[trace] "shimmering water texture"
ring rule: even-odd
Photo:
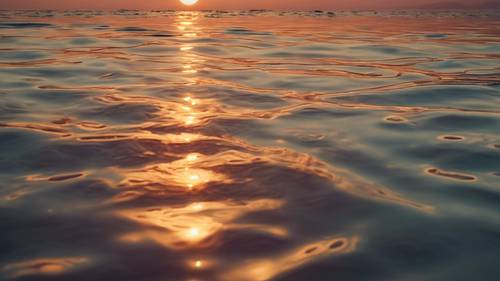
[[[496,14],[339,13],[203,12],[148,12],[122,11],[111,13],[2,12],[0,22],[0,280],[143,281],[287,281],[440,280],[445,281],[498,280],[500,273],[500,19]]]

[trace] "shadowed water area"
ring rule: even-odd
[[[438,280],[442,281],[499,280],[500,266],[500,18],[495,14],[389,12],[385,13],[311,12],[174,12],[168,11],[68,12],[0,12],[0,280],[143,281],[226,281]]]

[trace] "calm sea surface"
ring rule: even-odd
[[[492,281],[500,279],[500,16],[489,13],[342,13],[310,12],[297,13],[247,12],[52,12],[48,11],[14,12],[0,12],[0,280],[121,281],[429,281]]]

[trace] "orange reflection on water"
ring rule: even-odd
[[[290,270],[298,268],[306,264],[328,256],[348,253],[354,251],[357,245],[359,239],[356,235],[348,238],[346,237],[322,240],[300,246],[293,250],[285,254],[276,257],[272,257],[247,261],[238,266],[226,273],[221,275],[219,280],[260,281],[269,280],[278,275]]]
[[[190,190],[196,188],[198,189],[211,182],[231,182],[225,175],[214,172],[208,169],[204,169],[197,166],[197,162],[201,159],[201,154],[191,153],[185,156],[187,157],[168,163],[153,165],[137,171],[133,171],[126,173],[127,179],[122,182],[122,186],[126,186],[139,184],[151,184],[152,186],[181,187],[187,188]]]
[[[282,201],[278,200],[262,199],[239,204],[228,202],[196,202],[183,207],[173,207],[153,208],[122,211],[118,213],[120,215],[145,225],[156,226],[164,230],[144,230],[143,232],[127,234],[119,238],[123,241],[132,242],[137,242],[143,239],[152,239],[167,247],[174,248],[194,246],[202,246],[206,243],[211,243],[207,239],[224,229],[230,229],[251,227],[255,229],[260,229],[278,235],[286,235],[287,231],[277,226],[236,224],[231,222],[247,213],[280,208]],[[200,261],[199,268],[204,264]]]
[[[161,143],[170,144],[183,144],[190,143],[195,141],[204,140],[208,140],[212,137],[204,136],[199,134],[191,133],[187,133],[183,132],[178,134],[157,134],[146,132],[142,132],[140,133],[123,133],[119,135],[95,135],[78,137],[78,140],[82,142],[98,142],[109,141],[122,140],[133,139],[156,140],[163,142]]]
[[[180,105],[174,107],[175,112],[172,117],[176,119],[186,127],[198,125],[203,121],[201,120],[207,119],[213,115],[215,110],[211,100],[203,100],[194,98],[190,95],[186,95],[181,101]]]
[[[42,258],[25,261],[22,262],[10,263],[7,264],[1,268],[1,272],[5,273],[12,278],[16,278],[18,277],[39,274],[56,274],[61,273],[81,264],[88,262],[88,259],[84,257],[69,257],[67,258]]]
[[[175,23],[182,36],[188,39],[193,39],[198,37],[198,33],[200,29],[197,24],[198,19],[200,15],[198,12],[185,12],[177,15],[176,23]],[[201,64],[203,62],[197,54],[191,52],[194,46],[192,42],[188,41],[186,42],[182,42],[179,49],[182,52],[180,57],[182,68],[182,73],[189,74],[196,74],[198,71],[197,64]]]
[[[124,170],[116,169],[115,171],[125,178],[121,181],[119,185],[122,191],[107,202],[114,203],[129,201],[144,196],[162,196],[173,192],[178,195],[183,194],[197,193],[206,188],[207,184],[217,182],[226,183],[230,183],[232,180],[224,175],[211,171],[210,168],[197,167],[199,160],[204,158],[204,155],[196,153],[187,153],[184,158],[169,163],[165,163],[147,166],[139,170]],[[202,208],[203,204],[194,204],[193,208]],[[191,236],[197,236],[197,231],[193,231]],[[186,136],[186,144],[191,136]]]

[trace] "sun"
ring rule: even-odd
[[[196,4],[198,1],[199,0],[180,0],[181,3],[185,5],[189,5],[188,6]]]

